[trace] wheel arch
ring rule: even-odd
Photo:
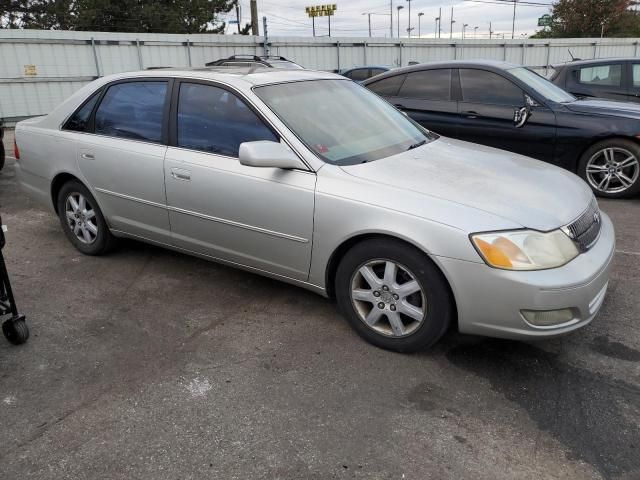
[[[581,161],[586,152],[594,146],[598,144],[606,141],[619,140],[623,140],[630,141],[634,143],[640,147],[640,139],[634,136],[624,135],[615,135],[613,134],[608,136],[596,138],[593,138],[592,141],[582,148],[575,163],[575,170],[577,171],[579,167]]]
[[[68,182],[73,180],[78,182],[86,186],[85,183],[76,176],[70,173],[66,172],[61,172],[55,175],[51,183],[50,196],[51,194],[51,200],[55,213],[58,214],[58,210],[57,199],[59,193],[64,184]]]
[[[365,232],[356,234],[344,240],[332,253],[327,264],[325,275],[325,285],[326,293],[329,298],[335,299],[335,278],[339,264],[347,252],[356,245],[364,241],[374,239],[389,239],[403,243],[412,248],[419,250],[425,257],[429,261],[437,268],[445,280],[448,289],[450,293],[450,297],[453,304],[453,310],[455,317],[453,324],[458,325],[458,311],[455,290],[452,286],[451,280],[437,260],[426,251],[423,247],[408,239],[401,236],[378,232]]]

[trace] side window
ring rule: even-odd
[[[130,82],[110,86],[96,112],[95,119],[95,133],[110,136],[152,142],[160,142],[162,138],[163,115],[167,86],[167,82],[152,81]]]
[[[399,90],[406,76],[407,75],[397,75],[385,78],[367,85],[367,88],[379,95],[384,96],[397,96]]]
[[[233,94],[223,89],[209,85],[186,83],[181,83],[178,102],[177,137],[177,143],[179,147],[230,156],[237,158],[240,144],[244,142],[263,140],[279,141],[272,131],[265,125],[247,105]]]
[[[578,73],[578,81],[584,84],[598,86],[621,86],[622,72],[622,64],[613,64],[611,65],[602,65],[598,66],[581,68]]]
[[[632,77],[633,87],[640,87],[640,64],[633,64],[632,69]]]
[[[368,78],[368,69],[366,68],[361,68],[352,71],[349,77],[350,78],[355,81],[362,81]]]
[[[70,118],[63,127],[62,129],[80,132],[84,132],[88,131],[90,116],[100,96],[100,91],[98,91],[83,104]]]
[[[370,77],[372,77],[380,74],[386,72],[386,70],[377,68],[372,68],[370,71]]]
[[[495,73],[481,70],[469,69],[460,69],[460,77],[463,100],[470,103],[487,104],[509,106],[522,106],[524,103],[524,98],[522,90],[510,81]]]
[[[428,70],[409,73],[399,92],[399,97],[433,100],[443,100],[447,101],[451,99],[451,69],[439,69],[437,70]]]

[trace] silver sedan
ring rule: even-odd
[[[571,172],[515,154],[442,137],[421,127],[374,94],[337,75],[309,71],[204,69],[196,70],[157,70],[104,77],[86,86],[45,117],[19,122],[16,131],[17,174],[23,189],[58,215],[65,235],[84,254],[99,255],[111,250],[120,236],[137,239],[277,278],[335,299],[348,322],[363,337],[377,346],[398,351],[414,351],[433,345],[451,326],[467,333],[510,338],[532,339],[567,333],[592,322],[604,300],[614,248],[614,230],[610,219],[601,212],[588,186]]]

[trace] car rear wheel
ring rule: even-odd
[[[78,181],[68,181],[61,189],[58,195],[57,208],[62,227],[67,237],[78,250],[87,255],[101,255],[109,252],[115,244],[115,239],[110,232],[96,201],[87,188]]]
[[[631,140],[621,139],[613,139],[600,142],[587,150],[582,156],[579,167],[579,174],[590,186],[597,195],[610,198],[621,198],[634,195],[640,192],[640,146]]]
[[[453,303],[446,279],[438,269],[424,253],[402,242],[390,239],[371,239],[358,244],[348,251],[340,263],[336,275],[336,295],[339,307],[350,324],[364,339],[379,347],[400,352],[411,352],[426,349],[440,339],[450,325],[453,315]]]

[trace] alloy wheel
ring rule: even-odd
[[[626,149],[618,147],[607,147],[595,153],[588,161],[586,167],[586,172],[587,180],[594,189],[603,193],[612,194],[623,192],[634,185],[640,174],[640,164],[638,159],[633,153]]]
[[[388,259],[377,259],[369,261],[358,268],[352,277],[351,284],[351,299],[356,312],[361,321],[370,328],[380,334],[391,337],[405,337],[415,332],[426,318],[427,304],[425,292],[413,273],[403,265]]]
[[[80,242],[87,244],[91,244],[95,242],[98,235],[98,228],[96,216],[94,209],[85,196],[80,193],[74,192],[69,195],[65,202],[65,212],[68,225]]]

